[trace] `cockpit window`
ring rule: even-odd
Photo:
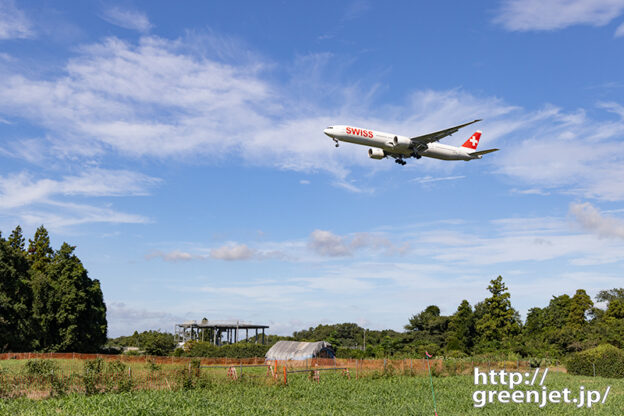
[[[333,129],[333,126],[329,126],[329,127],[326,128],[328,129]]]

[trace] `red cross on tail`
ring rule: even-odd
[[[462,147],[474,150],[476,150],[481,136],[481,131],[476,131],[462,146]]]

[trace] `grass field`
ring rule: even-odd
[[[316,414],[327,415],[434,415],[429,378],[420,376],[368,377],[356,380],[336,374],[323,375],[320,383],[311,382],[306,374],[290,375],[288,385],[278,384],[261,377],[245,377],[234,382],[224,378],[206,377],[202,386],[186,390],[137,391],[128,393],[109,393],[90,396],[75,394],[44,400],[34,400],[23,398],[0,401],[0,415],[121,415],[125,416],[142,415],[304,415]],[[550,373],[544,384],[551,390],[569,388],[575,395],[581,385],[588,389],[604,391],[609,384],[611,388],[606,404],[598,404],[590,409],[584,408],[578,409],[572,404],[550,404],[539,410],[536,404],[489,404],[482,408],[474,408],[472,397],[476,389],[470,376],[437,377],[433,379],[436,391],[438,415],[533,415],[537,413],[548,415],[624,415],[624,380],[619,380],[572,376],[559,373]]]

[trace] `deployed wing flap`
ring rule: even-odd
[[[500,150],[496,148],[492,149],[490,149],[474,152],[469,153],[470,156],[478,156],[494,152]]]
[[[474,123],[481,121],[481,118],[473,121],[443,130],[411,138],[410,139],[414,145],[425,144],[437,141],[456,132],[460,129]]]

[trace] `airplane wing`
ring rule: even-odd
[[[495,148],[493,149],[488,149],[486,150],[469,153],[470,156],[478,156],[483,155],[494,152],[500,150]]]
[[[456,132],[460,129],[474,123],[481,121],[481,119],[477,119],[477,120],[456,126],[443,130],[411,138],[410,139],[413,145],[417,146],[420,145],[425,145],[429,143],[437,141]]]

